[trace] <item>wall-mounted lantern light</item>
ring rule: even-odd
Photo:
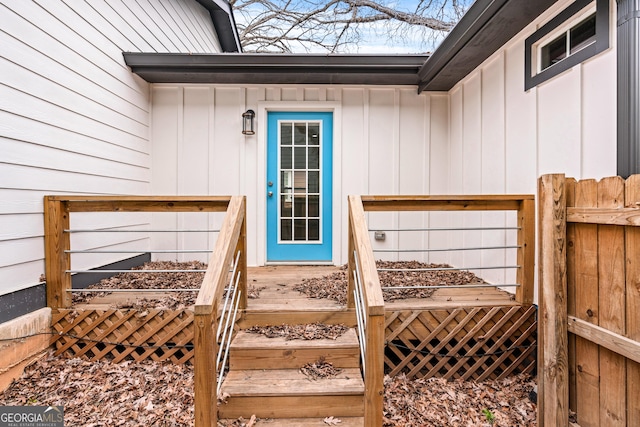
[[[242,114],[243,121],[243,125],[242,132],[245,135],[254,135],[255,133],[254,123],[255,113],[253,110],[250,109],[248,110]]]

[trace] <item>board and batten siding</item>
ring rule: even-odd
[[[524,87],[524,46],[526,38],[568,6],[572,1],[560,1],[512,39],[454,87],[450,92],[450,143],[448,152],[449,192],[469,194],[535,193],[537,180],[540,175],[550,173],[563,173],[576,179],[599,178],[616,175],[616,48],[615,1],[610,2],[610,49],[525,92]],[[492,226],[502,224],[515,225],[515,218],[506,218],[498,213],[470,216],[464,226]],[[475,237],[470,235],[465,243],[471,245],[497,243],[486,236]],[[478,253],[465,253],[462,262],[467,265],[483,261]],[[500,273],[487,272],[486,279],[498,281],[503,279]],[[505,264],[515,264],[515,257],[505,253],[504,257]]]
[[[122,52],[217,52],[221,50],[208,11],[194,0],[0,0],[0,181],[0,296],[37,286],[44,269],[42,198],[47,194],[151,194],[150,96],[149,85],[131,72],[124,63]],[[100,238],[79,234],[72,239],[73,248],[149,249],[149,240],[147,235],[107,235]],[[124,214],[116,218],[96,215],[73,215],[72,227],[114,228],[148,226],[149,215]],[[132,255],[72,256],[73,268],[90,268],[118,260]]]
[[[538,175],[559,171],[578,178],[598,178],[616,173],[615,61],[615,19],[611,16],[611,48],[529,91],[524,90],[524,40],[571,2],[560,1],[495,53],[448,92],[417,93],[415,87],[291,86],[175,85],[154,85],[152,91],[153,193],[176,192],[181,195],[204,191],[208,194],[247,194],[249,250],[249,263],[259,265],[265,262],[265,116],[267,110],[334,110],[334,263],[346,262],[347,222],[346,197],[350,194],[535,194]],[[481,213],[443,213],[425,214],[410,212],[402,213],[368,213],[369,228],[450,227],[515,227],[516,214],[503,212]],[[388,233],[385,242],[373,241],[374,249],[483,247],[515,244],[515,230],[454,233],[448,235]],[[515,249],[421,254],[376,254],[376,258],[409,259],[447,263],[462,267],[515,266]],[[475,271],[491,283],[515,283],[515,269]],[[257,135],[246,137],[241,134],[241,113],[250,108],[257,112]]]
[[[265,262],[266,180],[266,110],[334,111],[334,206],[333,259],[335,263],[346,263],[347,239],[347,195],[354,194],[441,194],[448,188],[448,163],[441,160],[447,155],[449,102],[447,94],[418,95],[415,87],[357,87],[339,86],[298,87],[195,85],[154,84],[152,89],[152,188],[154,193],[247,195],[248,263],[261,266]],[[372,213],[370,217],[371,226],[424,226],[428,217],[419,213],[386,214]],[[250,108],[256,111],[257,132],[253,137],[241,134],[241,114]],[[392,247],[398,244],[397,239],[404,239],[402,244],[423,244],[423,236],[411,237],[388,234],[387,239],[381,246]]]

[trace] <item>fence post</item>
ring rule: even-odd
[[[568,426],[569,407],[568,378],[568,341],[567,322],[566,213],[565,174],[542,175],[538,183],[539,213],[539,303],[538,372],[538,426],[559,427]]]
[[[71,306],[71,293],[66,291],[71,288],[71,275],[65,271],[70,270],[70,254],[65,251],[70,249],[70,236],[64,231],[70,228],[69,214],[66,203],[51,196],[44,196],[44,228],[45,262],[46,292],[47,306],[53,308],[63,308]]]
[[[626,254],[626,297],[626,337],[640,342],[640,295],[640,227],[626,227],[625,232]],[[640,377],[640,363],[627,360],[627,425],[640,425],[640,402],[637,398],[640,394],[640,381],[636,380]],[[640,207],[640,174],[630,176],[625,182],[625,207]]]
[[[535,247],[534,243],[535,237],[535,201],[532,199],[523,199],[517,212],[518,218],[518,225],[517,244],[519,247],[517,251],[517,264],[521,266],[517,271],[516,283],[521,284],[516,290],[516,301],[523,305],[530,305],[533,303],[534,287],[534,281]]]

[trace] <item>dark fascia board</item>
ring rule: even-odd
[[[184,54],[162,53],[124,53],[125,63],[138,75],[150,83],[218,83],[241,84],[356,84],[379,85],[418,85],[418,71],[428,57],[424,55],[361,55],[267,54]]]
[[[427,61],[419,72],[420,81],[418,91],[447,91],[466,76],[558,0],[476,0],[467,12]]]
[[[223,51],[224,52],[243,52],[231,6],[226,0],[195,0],[209,11],[213,24]]]

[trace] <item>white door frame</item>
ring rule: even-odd
[[[279,101],[260,101],[256,110],[256,126],[258,165],[257,178],[258,196],[256,201],[258,222],[256,226],[257,260],[258,265],[266,265],[266,223],[267,217],[265,188],[267,187],[266,176],[267,148],[267,111],[306,111],[333,112],[333,204],[332,263],[338,264],[341,259],[342,248],[346,246],[347,226],[348,222],[344,216],[348,213],[344,209],[347,195],[342,195],[342,142],[341,103],[333,101],[311,101],[307,102]]]

